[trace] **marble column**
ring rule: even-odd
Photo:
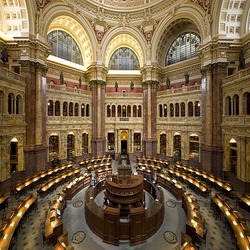
[[[227,63],[217,63],[206,66],[202,68],[202,112],[203,136],[201,142],[201,160],[202,166],[205,171],[210,172],[218,176],[222,176],[223,164],[223,154],[222,135],[222,131],[221,127],[223,110],[222,85],[222,79],[227,76]]]
[[[37,63],[29,61],[20,61],[22,69],[22,74],[26,79],[25,111],[26,117],[27,128],[26,139],[26,145],[24,151],[25,161],[26,165],[25,167],[27,172],[31,175],[44,169],[46,165],[47,159],[46,132],[46,110],[47,106],[46,99],[46,85],[45,74],[47,69],[44,65]]]
[[[157,153],[157,148],[156,127],[156,117],[157,113],[156,96],[157,91],[158,81],[148,80],[144,82],[143,83],[143,119],[144,125],[143,130],[144,128],[143,147],[143,155],[151,157],[155,157]]]

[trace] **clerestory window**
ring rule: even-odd
[[[197,49],[201,42],[200,36],[197,34],[193,32],[185,32],[178,36],[171,45],[167,53],[166,59],[165,62],[165,66],[189,59],[194,57],[197,56]]]
[[[81,65],[83,65],[83,61],[81,52],[79,47],[77,43],[72,36],[68,33],[64,31],[60,30],[54,30],[48,34],[48,42],[50,46],[52,55]]]

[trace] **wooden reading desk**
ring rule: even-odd
[[[237,240],[237,244],[239,248],[239,249],[246,250],[250,250],[250,238],[249,231],[246,226],[242,222],[240,218],[238,217],[237,212],[232,209],[229,205],[219,194],[215,194],[214,197],[211,197],[212,201],[217,205],[229,222]]]
[[[5,227],[3,231],[0,239],[0,249],[3,250],[8,250],[10,246],[11,240],[13,235],[25,213],[27,213],[34,203],[36,202],[37,198],[32,195],[33,194],[28,194],[24,201],[19,205],[9,217],[8,220],[8,222]]]

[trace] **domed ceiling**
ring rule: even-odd
[[[88,17],[96,18],[108,21],[114,22],[121,21],[124,17],[131,22],[139,22],[143,20],[148,20],[152,18],[158,18],[162,16],[167,12],[171,12],[173,8],[182,5],[180,4],[186,1],[180,0],[72,0],[69,2],[77,7],[75,8],[81,9],[84,14],[90,16]]]

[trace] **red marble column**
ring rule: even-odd
[[[205,171],[210,172],[218,176],[222,176],[223,164],[223,156],[222,133],[222,128],[221,128],[223,109],[222,84],[222,79],[227,76],[227,63],[219,63],[215,64],[209,65],[202,69],[203,76],[202,83],[202,126],[203,135],[201,145],[201,160],[202,166]]]
[[[25,164],[25,168],[29,176],[41,170],[45,169],[47,158],[46,135],[46,107],[47,109],[46,100],[46,78],[45,80],[46,67],[43,65],[29,61],[21,61],[22,72],[22,76],[26,77],[26,90],[25,101],[26,129],[26,144],[24,150]]]
[[[151,157],[155,157],[157,153],[157,149],[156,128],[156,117],[157,113],[156,96],[157,91],[158,81],[148,80],[144,82],[143,83],[143,118],[144,126],[143,131],[144,129],[143,144],[143,155]]]

